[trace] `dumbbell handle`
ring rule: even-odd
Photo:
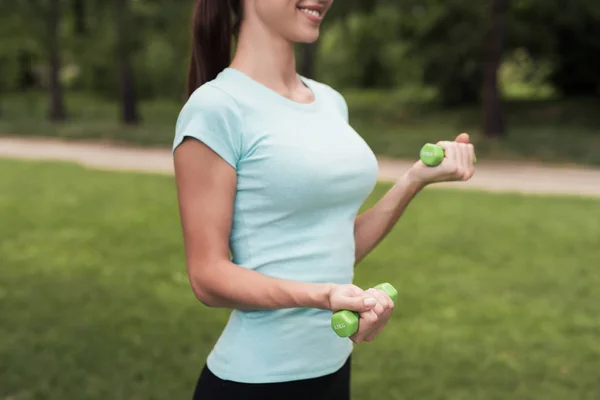
[[[437,166],[443,161],[445,154],[444,149],[440,146],[435,144],[427,143],[422,148],[420,152],[420,158],[422,162],[426,165],[433,167]],[[476,156],[474,159],[474,163],[478,162],[477,161]]]
[[[358,331],[359,325],[359,315],[357,312],[346,310],[335,312],[331,319],[331,325],[335,333],[340,337],[349,337],[353,335]],[[392,300],[395,304],[397,301],[397,291],[390,283],[382,283],[374,287],[375,289],[379,289],[385,292]]]

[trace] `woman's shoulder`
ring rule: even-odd
[[[243,122],[237,104],[233,96],[213,82],[207,82],[193,92],[183,106],[177,118],[173,146],[173,151],[180,145],[185,137],[193,137],[203,142],[235,168],[239,159],[242,145]]]
[[[189,97],[182,107],[179,114],[177,126],[183,122],[191,120],[200,120],[214,123],[218,121],[222,124],[229,124],[231,125],[238,124],[241,117],[239,107],[234,97],[229,93],[218,86],[218,85],[211,81],[204,84],[195,90]]]
[[[211,123],[226,126],[239,127],[241,124],[241,112],[238,103],[232,94],[223,88],[215,81],[209,81],[196,89],[189,97],[182,107],[179,114],[177,122],[177,128],[189,121],[202,121],[205,123]]]
[[[187,108],[207,110],[218,111],[226,111],[224,110],[234,111],[238,108],[238,104],[233,95],[215,81],[214,80],[203,84],[192,93],[184,105],[184,109]]]

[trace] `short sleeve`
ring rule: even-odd
[[[183,107],[177,119],[173,149],[173,153],[186,137],[191,137],[201,141],[232,166],[236,169],[241,156],[242,148],[241,116],[235,100],[227,93],[220,89],[209,84],[205,84],[191,96]]]

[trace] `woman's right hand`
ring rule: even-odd
[[[357,286],[352,284],[345,284],[343,285],[334,285],[329,294],[329,300],[330,308],[334,313],[341,310],[345,310],[354,311],[359,313],[359,330],[349,338],[354,342],[359,343],[366,341],[372,341],[376,335],[380,333],[390,316],[394,306],[393,302],[385,292],[375,289],[363,290]]]
[[[415,183],[420,187],[439,182],[467,181],[472,178],[475,172],[475,153],[474,148],[470,141],[468,134],[462,133],[456,137],[455,141],[439,141],[436,144],[444,149],[445,156],[441,164],[435,167],[426,166],[420,159],[409,169],[406,175],[410,182]]]

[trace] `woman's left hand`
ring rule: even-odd
[[[467,181],[474,175],[475,171],[475,163],[474,165],[475,154],[473,145],[470,143],[468,134],[462,132],[453,142],[449,141],[441,141],[436,144],[444,148],[445,156],[443,160],[438,166],[432,167],[426,165],[421,161],[416,162],[407,173],[411,181],[423,186],[433,183],[453,181]]]

